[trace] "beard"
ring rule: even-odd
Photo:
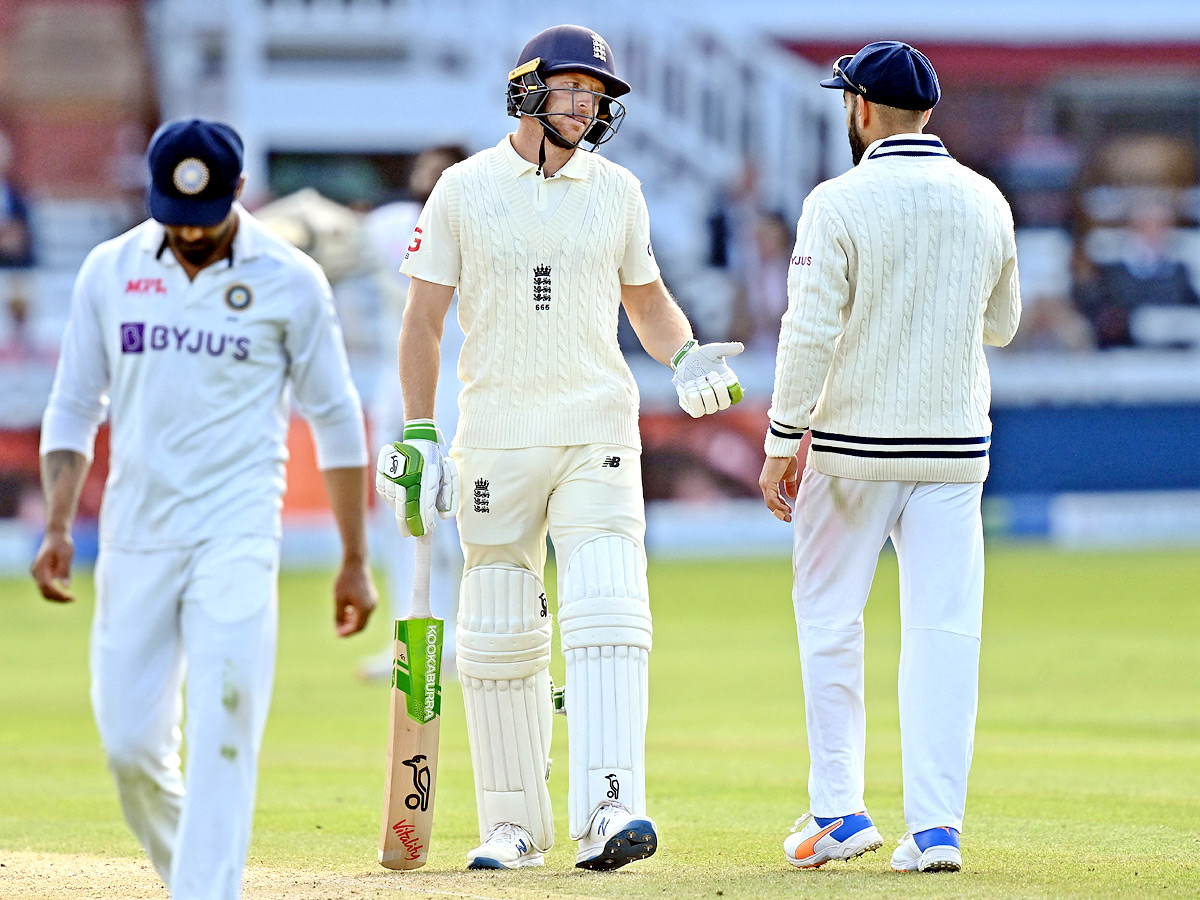
[[[180,256],[193,265],[202,265],[208,262],[216,252],[217,243],[210,240],[202,240],[197,242],[190,243],[176,242],[173,248]]]
[[[848,125],[848,139],[852,155],[853,164],[857,166],[861,160],[867,148],[867,144],[864,140],[859,130],[856,119],[851,115]]]
[[[228,239],[232,230],[235,226],[236,220],[225,222],[223,227],[213,233],[208,233],[196,241],[185,241],[177,234],[168,231],[167,236],[168,244],[177,255],[191,265],[202,267],[212,262]]]

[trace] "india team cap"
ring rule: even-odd
[[[161,125],[151,139],[147,154],[151,178],[147,194],[150,213],[155,220],[166,225],[211,226],[220,222],[229,214],[243,167],[244,152],[242,139],[230,125],[212,120],[194,118],[171,120]]]
[[[867,45],[852,56],[843,56],[834,64],[833,77],[820,82],[822,87],[849,91],[864,97],[868,101],[902,109],[923,111],[933,108],[940,98],[940,86],[935,70],[926,56],[908,44],[897,41],[877,41]]]

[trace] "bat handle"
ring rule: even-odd
[[[430,577],[432,550],[432,535],[428,533],[416,538],[414,572],[414,589],[410,616],[414,618],[431,618],[430,599]]]

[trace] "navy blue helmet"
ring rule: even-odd
[[[614,99],[631,91],[629,84],[617,76],[613,62],[612,50],[602,37],[590,29],[572,25],[562,25],[549,28],[537,34],[526,44],[508,77],[507,100],[508,114],[515,117],[530,116],[538,118],[552,143],[568,148],[576,145],[562,136],[549,122],[543,107],[549,93],[544,78],[556,73],[577,72],[593,76],[604,85],[604,93],[594,93],[597,103],[597,111],[592,124],[580,139],[592,144],[592,149],[610,139],[616,132],[625,113],[624,105]]]

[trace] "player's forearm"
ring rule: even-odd
[[[402,393],[406,420],[421,418],[433,419],[437,384],[440,365],[440,348],[444,320],[455,290],[453,286],[440,285],[414,278],[411,283],[402,322],[399,344],[399,365]]]
[[[46,511],[46,531],[65,535],[69,532],[75,516],[79,498],[89,465],[84,455],[72,450],[53,450],[43,455],[40,461],[41,475]]]
[[[660,278],[645,285],[622,285],[622,301],[633,328],[646,352],[664,365],[670,365],[673,356],[685,342],[693,337],[691,326],[682,310],[671,296]]]
[[[367,471],[365,467],[325,469],[322,473],[331,507],[334,514],[343,549],[343,560],[345,564],[361,564],[367,559],[366,520]]]

